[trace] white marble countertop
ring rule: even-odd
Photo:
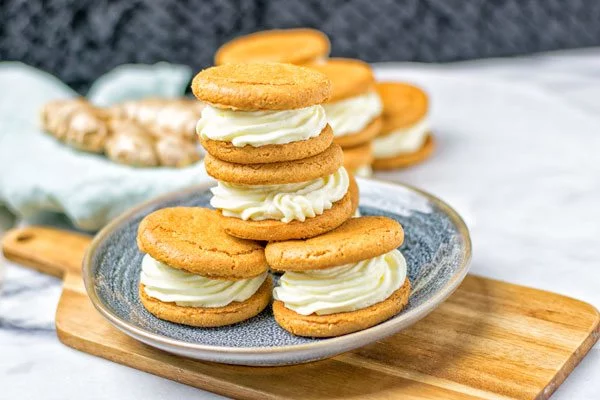
[[[471,230],[474,247],[472,273],[557,292],[589,302],[600,308],[600,223],[600,67],[600,49],[590,49],[519,58],[427,66],[415,64],[382,65],[377,68],[379,76],[416,82],[429,90],[432,100],[432,122],[439,144],[438,152],[427,164],[405,171],[382,174],[378,177],[417,185],[445,199],[463,215]],[[60,289],[58,280],[5,263],[0,269],[0,368],[1,398],[44,399],[86,398],[93,399],[132,398],[218,398],[212,394],[141,372],[76,351],[59,343],[54,332],[53,316]],[[556,399],[600,399],[600,347],[596,346],[555,394]],[[0,224],[7,228],[12,222],[4,216]]]

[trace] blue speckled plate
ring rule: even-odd
[[[411,325],[429,313],[454,291],[467,273],[471,254],[471,245],[468,230],[459,215],[441,200],[414,188],[387,182],[358,179],[361,195],[360,210],[363,215],[384,215],[400,221],[405,230],[405,241],[400,249],[407,260],[410,279],[413,289],[408,306],[397,316],[372,328],[335,338],[319,339],[296,337],[279,327],[273,318],[270,307],[254,318],[232,326],[216,328],[195,328],[160,320],[145,310],[139,301],[138,292],[141,255],[136,246],[136,235],[138,224],[145,215],[157,209],[172,206],[208,206],[211,195],[207,185],[165,196],[135,208],[111,223],[96,236],[84,259],[83,274],[87,291],[93,304],[108,320],[125,333],[149,345],[180,355],[198,359],[226,363],[260,366],[294,364],[325,358],[354,349],[393,334]]]

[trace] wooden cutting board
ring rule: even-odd
[[[64,286],[56,315],[56,328],[60,340],[68,346],[144,371],[193,386],[231,397],[255,399],[357,398],[448,399],[546,399],[553,393],[599,338],[599,313],[592,305],[560,295],[470,275],[453,295],[435,311],[412,327],[392,337],[335,358],[303,365],[280,367],[244,367],[202,362],[171,355],[138,342],[117,330],[98,314],[87,297],[80,274],[80,263],[90,238],[84,235],[38,227],[10,231],[3,240],[3,250],[6,258],[64,279]]]

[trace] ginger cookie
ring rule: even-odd
[[[257,63],[241,64],[226,64],[206,69],[197,74],[192,82],[192,90],[195,96],[200,100],[216,107],[247,111],[264,110],[289,110],[303,108],[323,103],[331,96],[331,83],[326,76],[312,69],[287,64],[273,63]]]
[[[306,140],[293,142],[284,144],[272,144],[256,147],[250,145],[246,145],[242,147],[236,147],[231,142],[201,138],[201,143],[207,152],[217,159],[231,163],[244,164],[257,164],[272,163],[297,160],[312,157],[327,150],[333,142],[333,132],[330,126],[326,125],[320,135]]]
[[[259,32],[234,39],[220,47],[215,56],[215,65],[230,63],[259,62],[274,62],[294,64],[303,64],[327,57],[330,50],[330,44],[326,35],[320,31],[312,29],[287,29],[283,30],[271,30]]]
[[[216,327],[234,324],[256,316],[270,304],[271,297],[272,281],[270,277],[267,277],[259,288],[251,297],[244,301],[240,302],[235,301],[221,307],[200,307],[180,306],[173,302],[164,302],[149,296],[146,292],[144,285],[140,285],[139,290],[139,295],[143,306],[152,314],[161,319],[181,324],[198,327]]]
[[[138,230],[137,241],[139,249],[153,258],[171,267],[206,277],[235,280],[255,277],[265,272],[267,267],[263,246],[259,242],[240,239],[228,235],[220,223],[220,216],[217,211],[198,207],[172,207],[158,210],[146,216],[140,223]]]
[[[309,67],[324,74],[331,81],[333,91],[331,96],[328,101],[330,103],[356,96],[363,94],[368,91],[374,89],[375,79],[371,67],[366,63],[360,60],[345,58],[331,58],[323,62],[320,62],[307,65]]]
[[[342,199],[334,203],[332,207],[321,214],[310,218],[306,218],[304,221],[294,220],[290,222],[282,222],[278,220],[262,220],[256,221],[224,216],[220,213],[220,217],[219,224],[228,234],[239,238],[266,241],[278,241],[313,237],[324,233],[336,228],[347,220],[352,217],[358,204],[358,188],[354,180],[351,176],[348,191]]]
[[[359,168],[370,165],[373,161],[372,146],[370,142],[366,142],[368,143],[357,146],[348,148],[344,148],[343,152],[344,154],[344,167],[350,172],[352,172]]]
[[[380,134],[381,129],[382,125],[382,117],[377,117],[371,121],[365,128],[358,132],[353,134],[341,136],[334,136],[334,143],[338,144],[344,149],[359,146],[369,142]]]
[[[376,170],[385,170],[409,167],[423,162],[431,156],[435,149],[435,138],[429,133],[426,140],[422,148],[415,152],[401,154],[387,158],[376,158],[373,162],[372,167]]]
[[[427,95],[424,91],[417,87],[406,83],[394,82],[380,82],[375,85],[383,104],[383,116],[384,120],[382,130],[382,135],[395,130],[409,127],[419,122],[427,115],[429,107],[429,103]]]
[[[403,285],[389,297],[382,301],[365,308],[350,312],[338,313],[327,315],[301,315],[285,307],[282,301],[277,300],[273,301],[273,313],[278,324],[291,333],[298,336],[315,337],[331,337],[344,335],[371,327],[391,318],[402,310],[408,302],[411,288],[409,280],[406,278]]]
[[[382,106],[379,96],[375,90],[375,81],[373,73],[369,65],[359,60],[336,58],[325,62],[311,65],[312,68],[325,74],[331,81],[333,90],[331,98],[323,105],[327,115],[328,121],[334,132],[334,142],[345,148],[356,146],[366,143],[380,133],[382,123],[379,118],[382,112]]]
[[[335,229],[319,236],[301,240],[291,240],[268,243],[265,249],[265,254],[269,266],[273,269],[283,271],[302,271],[328,268],[360,261],[378,256],[397,248],[403,243],[404,235],[402,226],[394,220],[386,217],[374,216],[366,216],[348,220]]]
[[[231,183],[246,185],[266,185],[305,182],[334,173],[343,163],[343,153],[339,145],[333,144],[323,152],[310,157],[298,160],[258,164],[245,164],[233,163],[221,160],[209,154],[205,157],[205,167],[208,174],[218,180]]]

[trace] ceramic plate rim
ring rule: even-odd
[[[215,355],[268,355],[301,353],[308,350],[315,351],[321,349],[327,351],[328,347],[355,348],[372,341],[372,337],[381,338],[386,337],[420,320],[436,308],[455,291],[468,272],[472,255],[472,244],[469,231],[464,221],[452,207],[434,195],[408,184],[376,179],[356,178],[360,188],[361,182],[402,187],[425,197],[449,217],[464,241],[460,265],[449,281],[426,302],[404,313],[401,318],[394,318],[367,329],[338,337],[321,339],[314,342],[281,346],[239,347],[210,345],[187,342],[171,338],[146,330],[127,321],[112,312],[107,305],[103,303],[96,292],[92,271],[93,256],[99,246],[109,234],[144,208],[169,201],[198,191],[202,191],[214,186],[214,182],[207,182],[163,195],[142,203],[128,210],[113,220],[97,233],[85,253],[82,265],[82,274],[87,294],[95,308],[113,325],[127,334],[146,343],[158,343],[174,351],[192,351]]]

